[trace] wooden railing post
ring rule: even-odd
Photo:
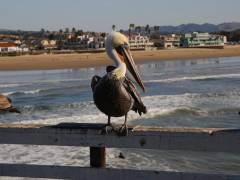
[[[90,166],[93,167],[98,168],[102,168],[106,167],[106,152],[105,147],[90,147]]]

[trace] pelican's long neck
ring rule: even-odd
[[[117,68],[113,70],[112,74],[117,78],[115,79],[119,79],[125,77],[126,73],[126,64],[124,63],[120,63],[117,67]]]
[[[106,46],[106,51],[109,57],[110,58],[115,62],[116,68],[117,69],[115,69],[111,72],[114,76],[115,77],[117,78],[115,79],[119,79],[125,77],[127,69],[126,66],[126,64],[122,62],[122,61],[118,55],[118,54],[115,49],[114,49],[110,46]]]

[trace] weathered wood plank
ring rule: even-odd
[[[106,167],[106,148],[104,147],[90,147],[90,165],[91,167],[102,168]]]
[[[105,124],[60,124],[55,126],[33,125],[0,125],[0,144],[22,144],[45,145],[74,146],[99,147],[131,148],[133,148],[167,150],[181,150],[200,151],[223,152],[227,152],[240,153],[240,129],[220,129],[206,128],[202,129],[196,128],[171,128],[149,127],[131,127],[129,130],[129,135],[125,137],[119,137],[114,132],[107,135],[102,134],[102,130]]]
[[[104,179],[108,180],[112,179],[117,180],[154,180],[158,179],[169,180],[240,180],[240,175],[234,175],[212,174],[191,173],[181,172],[154,171],[140,170],[117,169],[101,168],[94,168],[82,167],[58,166],[40,165],[8,164],[0,164],[0,176],[19,177],[44,178],[56,179],[87,180],[97,180]]]

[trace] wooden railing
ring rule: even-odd
[[[112,179],[117,180],[154,180],[158,179],[167,180],[225,180],[240,180],[240,173],[235,175],[231,174],[210,174],[182,172],[155,171],[145,170],[115,169],[105,168],[105,148],[134,148],[145,149],[168,150],[198,151],[211,152],[221,152],[240,153],[240,129],[216,129],[210,128],[206,129],[190,128],[172,128],[146,127],[138,126],[129,128],[129,136],[119,136],[113,132],[109,134],[103,134],[104,124],[68,124],[67,123],[52,126],[40,125],[20,125],[14,124],[8,125],[4,124],[0,125],[0,144],[20,144],[43,145],[66,146],[79,146],[90,147],[90,167],[57,166],[41,165],[13,164],[0,164],[0,176],[21,177],[63,179],[96,180],[103,179],[108,180]]]

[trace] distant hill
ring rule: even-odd
[[[224,23],[217,25],[207,23],[203,24],[193,24],[195,23],[184,24],[177,26],[160,26],[160,32],[163,33],[180,33],[197,32],[210,32],[227,31],[233,31],[239,29],[240,29],[240,23],[236,22],[232,22],[230,23]]]
[[[222,23],[217,25],[209,23],[199,24],[193,23],[183,24],[176,26],[160,26],[160,33],[179,33],[198,32],[209,32],[209,33],[213,32],[217,32],[224,31],[229,32],[234,31],[240,29],[240,22],[225,22],[227,23]],[[8,29],[0,28],[0,33],[5,33],[9,34],[14,33],[37,33],[40,31],[30,31],[16,30],[12,30]],[[146,27],[144,26],[138,26],[141,30],[139,31],[143,32],[146,32]],[[154,30],[154,27],[148,27],[151,32],[155,31]],[[127,33],[128,33],[128,30],[123,30]]]
[[[11,31],[7,29],[1,29],[0,27],[0,32],[5,31],[3,32],[7,31]]]
[[[234,31],[240,29],[240,23],[238,22],[234,22],[230,23],[223,23],[218,25],[219,31],[229,31],[227,32]]]

